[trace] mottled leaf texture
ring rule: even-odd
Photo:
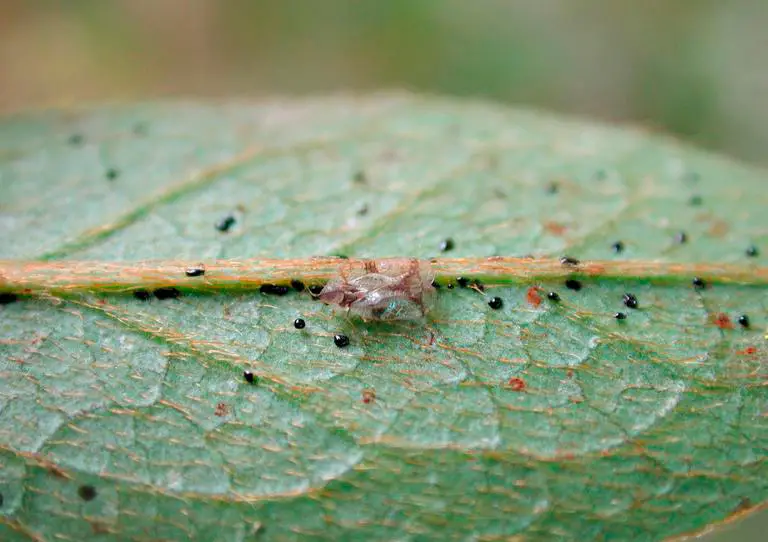
[[[361,323],[313,300],[309,292],[160,295],[165,299],[91,293],[69,298],[5,299],[0,311],[0,540],[287,540],[301,537],[337,540],[656,539],[694,532],[760,505],[768,499],[766,358],[767,290],[759,285],[660,285],[597,277],[570,288],[560,282],[539,285],[440,288],[427,322]],[[391,94],[261,103],[127,105],[10,116],[0,122],[0,259],[135,261],[172,258],[204,263],[217,258],[344,256],[541,256],[765,265],[768,251],[768,187],[764,173],[654,135],[470,102]],[[636,295],[637,309],[623,304],[626,292]],[[334,345],[336,333],[349,337],[348,347]]]

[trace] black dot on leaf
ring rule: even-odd
[[[319,295],[323,289],[323,285],[311,285],[307,288],[311,294],[315,296]]]
[[[251,383],[251,384],[255,382],[255,378],[254,374],[250,371],[246,370],[245,372],[244,370],[243,376],[246,381],[246,382]]]
[[[581,289],[583,284],[579,281],[574,279],[567,279],[565,282],[565,286],[569,289],[576,291],[582,290]]]
[[[752,245],[747,248],[745,254],[749,257],[756,257],[759,255],[759,251],[757,247],[754,245]]]
[[[635,309],[638,308],[639,304],[637,298],[634,294],[630,293],[625,293],[623,296],[623,304],[629,308]]]
[[[454,289],[454,287],[455,287],[453,283],[448,283],[447,286],[448,289]]]
[[[177,288],[169,287],[157,288],[153,293],[158,300],[174,299],[180,297],[180,292]]]
[[[621,241],[615,241],[611,246],[613,252],[618,254],[619,253],[623,252],[625,248],[625,244]]]
[[[227,215],[220,220],[214,225],[216,229],[221,232],[227,232],[235,225],[236,221],[235,217],[231,215]]]
[[[287,294],[289,290],[288,286],[280,285],[268,284],[264,284],[260,286],[260,293],[266,294],[282,296]]]
[[[303,282],[299,280],[295,279],[291,281],[291,287],[295,290],[300,292],[304,290],[305,286]]]
[[[560,297],[558,293],[553,291],[551,291],[547,293],[547,298],[552,301],[556,302],[560,301]]]
[[[745,314],[739,316],[737,321],[741,326],[745,328],[749,328],[750,326],[750,321],[749,317]]]
[[[306,327],[306,323],[304,319],[300,318],[296,318],[293,323],[293,324],[296,329],[303,329]]]
[[[114,168],[110,168],[106,171],[105,175],[108,180],[116,180],[119,175],[119,171]]]
[[[579,265],[580,261],[578,259],[568,256],[564,256],[560,258],[560,263],[563,265],[574,266]]]
[[[688,239],[686,232],[682,231],[675,233],[675,242],[679,244],[683,244],[687,243]]]
[[[14,293],[6,292],[2,292],[0,295],[0,305],[7,305],[18,301],[18,296]]]
[[[185,273],[187,277],[196,277],[201,276],[205,274],[205,267],[201,264],[186,268]]]
[[[553,181],[553,182],[548,183],[548,184],[545,189],[546,193],[551,194],[553,195],[558,193],[559,189],[559,185],[558,183]]]
[[[149,291],[141,289],[140,290],[136,290],[133,292],[133,296],[137,299],[142,301],[146,301],[150,299],[151,295]]]
[[[334,342],[337,347],[342,348],[348,346],[350,342],[349,338],[345,335],[341,334],[338,334],[334,335]]]
[[[499,297],[492,297],[488,302],[489,307],[495,310],[496,310],[500,309],[503,305],[503,300]]]
[[[91,501],[97,497],[97,491],[95,487],[91,485],[83,485],[78,488],[77,492],[80,498],[85,501]]]
[[[460,287],[465,288],[467,287],[469,283],[469,279],[464,277],[457,277],[457,282]]]
[[[438,289],[441,287],[439,283],[435,280],[434,279],[431,283],[431,286],[436,289]]]
[[[451,238],[446,238],[440,243],[440,247],[439,247],[441,252],[445,252],[449,251],[453,249],[455,245],[453,239]]]
[[[692,280],[692,285],[697,289],[703,289],[707,286],[705,282],[702,278],[698,277],[694,277]]]
[[[617,312],[614,314],[614,318],[618,320],[623,320],[627,318],[627,316],[625,313],[621,312]]]

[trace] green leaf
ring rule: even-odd
[[[127,295],[84,294],[63,300],[47,295],[0,306],[0,537],[4,540],[249,540],[256,534],[279,540],[302,536],[332,539],[494,539],[522,535],[531,539],[656,539],[700,530],[767,501],[766,287],[751,284],[659,285],[634,277],[606,280],[596,276],[576,292],[558,283],[544,283],[539,307],[530,303],[528,285],[488,285],[485,294],[470,288],[442,288],[426,323],[366,324],[341,316],[301,291],[280,297],[244,292],[143,301]],[[456,246],[444,256],[571,256],[581,259],[627,259],[764,266],[765,256],[746,257],[750,244],[767,253],[765,173],[660,137],[477,103],[398,95],[262,103],[130,105],[14,116],[0,123],[0,259],[135,261],[153,259],[305,258],[317,255],[432,257],[448,237]],[[621,304],[625,291],[638,296],[637,310]],[[336,332],[350,336],[347,349],[333,345]],[[214,225],[231,214],[235,221],[226,233]],[[488,307],[489,295],[504,300],[498,311]],[[244,369],[261,377],[254,385],[243,380]],[[735,323],[741,313],[750,316],[749,329]],[[302,331],[291,324],[300,315],[308,324]],[[559,292],[558,304],[542,294]],[[627,248],[614,254],[616,240]]]

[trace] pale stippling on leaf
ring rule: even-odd
[[[485,104],[396,94],[254,103],[124,105],[14,115],[0,119],[0,538],[6,540],[293,540],[508,540],[656,540],[704,530],[762,507],[768,498],[767,275],[766,173],[656,135]],[[401,307],[420,318],[387,321]]]

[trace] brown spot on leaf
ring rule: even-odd
[[[721,312],[711,316],[711,320],[713,324],[715,324],[718,328],[723,329],[733,329],[733,324],[729,317],[724,313]]]
[[[532,286],[527,289],[526,298],[528,304],[534,307],[538,307],[541,305],[542,299],[539,292],[540,288],[537,286]]]
[[[375,401],[376,397],[376,393],[374,389],[370,388],[366,388],[362,390],[362,400],[364,404],[369,404]]]
[[[749,346],[745,348],[737,351],[736,353],[740,355],[755,355],[758,351],[757,347],[753,346]]]
[[[567,228],[565,225],[552,221],[548,221],[543,224],[545,230],[553,235],[558,236],[563,236],[567,230]]]
[[[221,402],[219,403],[218,403],[214,412],[216,416],[221,417],[226,416],[229,412],[229,406],[225,403]]]
[[[508,381],[508,385],[512,391],[524,391],[526,387],[526,384],[524,380],[518,377],[513,377]]]
[[[728,223],[723,220],[719,219],[714,219],[711,223],[708,232],[712,236],[720,238],[724,237],[728,232],[730,228]]]

